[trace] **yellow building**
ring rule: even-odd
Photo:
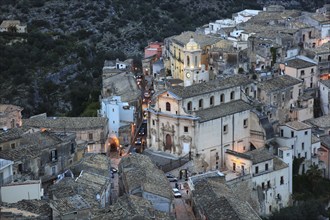
[[[188,32],[184,32],[179,35],[173,36],[165,39],[164,43],[165,43],[164,57],[169,62],[165,62],[165,67],[168,72],[170,71],[173,78],[177,78],[183,80],[185,86],[187,86],[204,81],[214,80],[215,76],[209,75],[208,70],[209,50],[217,45],[222,40],[219,38],[189,31]]]

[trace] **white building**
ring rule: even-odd
[[[43,189],[41,185],[41,180],[27,180],[29,181],[21,182],[14,182],[10,184],[5,185],[1,187],[1,202],[10,203],[15,203],[24,199],[25,200],[31,200],[36,199],[40,200],[43,195]]]
[[[261,11],[259,10],[246,9],[244,10],[243,10],[239,12],[233,14],[232,17],[236,24],[247,22],[248,20],[257,15]]]
[[[0,157],[0,187],[5,184],[12,182],[13,178],[13,166],[14,162],[9,160],[1,159]]]
[[[214,22],[210,22],[207,29],[206,27],[205,30],[205,34],[217,34],[219,30],[221,30],[223,28],[230,27],[234,27],[236,26],[236,22],[234,20],[230,19],[220,19],[222,20],[217,20]]]
[[[147,139],[148,147],[156,151],[165,151],[178,156],[183,156],[190,153],[208,164],[201,171],[217,169],[224,165],[224,153],[226,149],[230,149],[240,152],[248,151],[250,147],[250,121],[249,123],[251,105],[242,100],[244,95],[242,91],[253,92],[253,81],[241,75],[234,75],[234,76],[218,80],[211,81],[184,87],[178,86],[166,89],[155,95],[157,101],[148,110],[148,135]]]
[[[285,146],[293,149],[293,156],[297,158],[305,158],[301,165],[299,169],[299,174],[304,173],[308,170],[310,166],[314,164],[318,165],[319,161],[318,162],[317,152],[320,145],[320,141],[314,142],[312,141],[312,137],[311,126],[299,121],[292,121],[279,126],[280,131],[280,135],[276,138],[276,142],[281,146]]]
[[[290,197],[292,192],[292,174],[289,172],[292,167],[292,150],[288,149],[286,150],[282,149],[282,160],[271,154],[266,148],[261,148],[243,153],[241,153],[229,150],[226,151],[226,165],[229,170],[236,173],[234,177],[239,179],[239,181],[246,181],[251,180],[253,190],[257,192],[259,199],[258,200],[260,205],[258,212],[262,215],[268,215],[275,211],[288,206],[290,201]],[[226,179],[228,183],[233,182],[233,179],[229,180],[227,173]],[[263,197],[259,197],[260,193]]]
[[[109,119],[108,122],[109,135],[114,134],[118,136],[119,129],[121,126],[129,124],[134,122],[134,116],[135,110],[134,106],[130,106],[127,102],[122,102],[120,96],[113,96],[108,98],[102,99],[101,104],[101,108],[100,112],[102,117],[106,117]]]
[[[330,80],[321,80],[319,83],[319,89],[320,101],[321,109],[324,115],[325,115],[329,114],[329,110],[330,88]]]

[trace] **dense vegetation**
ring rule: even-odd
[[[194,1],[184,0],[145,1],[137,0],[126,1],[114,0],[73,0],[69,1],[51,0],[1,0],[0,5],[0,21],[7,19],[17,19],[28,25],[28,34],[0,34],[0,101],[24,106],[24,116],[45,112],[51,115],[67,115],[71,116],[86,115],[95,115],[101,86],[101,72],[104,59],[110,59],[130,57],[139,58],[148,42],[157,40],[161,41],[166,37],[178,34],[183,31],[192,30],[213,20],[230,17],[232,13],[248,8],[253,9],[261,9],[264,2],[260,0],[247,1],[243,0],[211,0],[207,1],[199,0]],[[324,1],[309,1],[314,3],[310,9],[314,9],[322,5]],[[288,3],[285,7],[292,7]]]
[[[273,213],[274,214],[267,219],[270,220],[280,220],[284,219],[297,220],[308,220],[319,219],[319,216],[330,217],[330,210],[326,208],[326,204],[328,204],[330,200],[330,181],[322,177],[322,172],[317,165],[312,165],[309,170],[305,173],[301,175],[298,174],[300,164],[304,161],[304,158],[295,158],[293,164],[293,197],[294,205],[280,210],[280,211]]]

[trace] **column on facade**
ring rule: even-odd
[[[180,132],[180,122],[179,118],[177,118],[176,127],[177,139],[176,143],[177,143],[175,146],[175,152],[179,155],[181,155],[182,151],[182,149],[180,147],[180,135],[181,137]]]

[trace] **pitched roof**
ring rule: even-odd
[[[168,220],[173,219],[167,213],[155,210],[151,202],[145,199],[134,195],[124,194],[123,196],[119,197],[117,201],[106,210],[104,212],[100,212],[96,219],[103,220],[111,219],[112,220],[123,220],[121,219],[130,220],[136,220],[140,219],[147,220],[157,219]]]
[[[224,90],[230,88],[239,86],[244,85],[251,84],[253,81],[245,76],[236,74],[236,75],[231,76],[226,78],[219,79],[207,82],[200,83],[185,87],[181,86],[178,86],[167,89],[179,97],[183,98],[187,98],[196,96],[212,92]]]
[[[241,201],[236,195],[233,191],[224,184],[215,180],[207,178],[196,182],[194,185],[194,189],[192,193],[194,201],[198,209],[202,210],[203,214],[210,220],[226,220],[230,219],[251,220],[260,220],[260,217],[256,213],[246,201]]]
[[[288,122],[284,125],[288,125],[287,126],[294,129],[295,130],[301,130],[310,129],[311,127],[311,126],[305,123],[298,121],[291,121],[289,122]]]
[[[209,36],[210,35],[200,34],[195,32],[189,31],[185,31],[187,32],[183,32],[179,35],[173,36],[168,39],[170,39],[176,43],[182,46],[182,47],[186,45],[186,44],[190,42],[191,37],[193,37],[194,41],[200,45],[202,47],[209,45],[212,45],[216,43],[221,40],[219,37]]]
[[[316,64],[308,61],[297,58],[294,59],[288,60],[287,60],[285,64],[286,64],[286,66],[292,67],[298,69],[308,68],[309,67],[316,66]]]
[[[326,80],[320,80],[320,84],[321,82],[322,84],[330,89],[330,79]]]
[[[156,167],[149,157],[141,154],[134,154],[127,157],[122,158],[119,165],[119,170],[125,178],[129,189],[132,189],[140,187],[145,191],[167,198],[172,199],[173,197],[172,191],[169,184],[167,179],[164,173]]]
[[[18,128],[10,128],[12,129],[4,130],[0,130],[0,143],[8,142],[9,141],[18,139],[22,137],[23,133],[22,129]]]
[[[86,200],[82,197],[79,195],[72,195],[74,196],[69,196],[64,198],[60,198],[55,200],[51,200],[50,204],[52,208],[57,210],[61,215],[78,211],[88,209],[90,208],[90,206]]]
[[[237,151],[227,150],[226,153],[247,159],[251,161],[252,161],[253,164],[257,164],[265,161],[272,160],[275,156],[269,152],[266,148],[261,148],[257,149],[243,153],[235,152]]]
[[[319,127],[322,128],[329,128],[330,126],[330,115],[326,115],[316,118],[309,119],[305,121],[303,121],[313,126]]]
[[[68,130],[78,130],[102,128],[107,125],[108,118],[98,117],[35,117],[37,118],[23,119],[23,126],[31,127],[44,128]]]
[[[291,87],[295,85],[299,84],[303,81],[287,75],[282,75],[259,83],[258,84],[257,86],[263,90],[267,92],[272,92],[286,88]]]
[[[253,107],[249,104],[241,100],[236,100],[228,103],[221,104],[217,106],[197,111],[196,112],[196,116],[200,117],[200,122],[203,122],[219,118],[248,110],[252,109]]]

